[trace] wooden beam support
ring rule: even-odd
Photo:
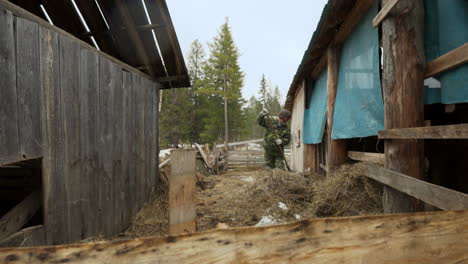
[[[401,0],[393,9],[393,15],[386,18],[382,24],[383,65],[382,82],[384,105],[385,125],[386,129],[424,126],[423,86],[425,62],[423,39],[424,9],[423,0]],[[421,140],[403,140],[393,139],[385,141],[385,167],[391,170],[420,179],[424,178],[424,146]],[[417,200],[393,189],[385,186],[383,199],[385,213],[413,212],[425,210],[423,204]],[[393,0],[384,0],[383,5],[389,4]]]
[[[182,80],[186,78],[186,76],[182,75],[174,75],[176,76],[161,77],[156,79],[157,82],[163,83],[175,81],[179,81]]]
[[[18,247],[43,246],[47,244],[45,237],[45,231],[43,225],[35,226],[24,228],[10,236],[0,242],[0,247]]]
[[[468,211],[451,211],[413,214],[349,217],[305,220],[287,224],[264,227],[252,227],[219,229],[207,232],[165,237],[152,237],[115,241],[83,243],[79,244],[42,247],[14,248],[0,249],[0,260],[17,264],[54,263],[85,263],[89,264],[106,263],[221,263],[294,263],[298,264],[309,263],[319,264],[328,263],[423,263],[428,264],[451,263],[465,263],[468,258],[466,247],[468,240]]]
[[[468,62],[468,43],[466,43],[461,46],[433,60],[427,64],[425,72],[425,78],[428,78],[446,71]]]
[[[192,150],[171,150],[171,172],[169,177],[168,175],[169,195],[169,234],[174,235],[184,233],[192,233],[196,232],[196,167],[196,152]]]
[[[373,21],[373,27],[378,27],[389,14],[396,5],[401,0],[390,0],[390,1],[386,3],[376,16]]]
[[[119,27],[121,28],[111,30],[97,31],[94,32],[92,31],[81,34],[86,37],[93,36],[111,35],[112,33],[112,31],[126,31],[130,30],[126,27]],[[166,27],[166,25],[156,24],[147,24],[145,25],[135,25],[135,29],[139,32],[149,31],[155,29]]]
[[[116,8],[120,14],[123,19],[123,22],[126,28],[130,38],[136,50],[136,53],[139,59],[147,68],[150,75],[154,78],[156,77],[156,72],[153,68],[145,49],[142,41],[136,28],[136,26],[129,12],[129,11],[124,2],[124,0],[116,0],[115,2]]]
[[[459,124],[457,125],[431,126],[427,127],[416,127],[410,128],[392,129],[380,130],[378,136],[382,139],[468,139],[468,124]]]
[[[0,219],[0,241],[15,233],[23,227],[34,215],[41,206],[42,204],[42,198],[40,190],[36,190],[28,196],[20,203],[6,214]]]
[[[365,165],[364,175],[379,182],[389,186],[399,191],[409,195],[441,209],[446,210],[468,210],[468,194],[461,193],[447,188],[416,179],[412,177],[380,167],[371,165]]]
[[[348,151],[347,154],[348,157],[353,160],[360,161],[376,163],[381,164],[385,164],[385,154],[379,153],[360,152],[354,151]]]
[[[333,118],[335,102],[336,95],[337,91],[339,68],[339,55],[340,47],[332,46],[327,51],[327,64],[328,68],[327,75],[327,137],[327,144],[328,148],[326,151],[327,159],[327,175],[333,174],[336,168],[341,165],[345,163],[347,159],[346,156],[346,140],[332,140],[331,137],[333,125]]]

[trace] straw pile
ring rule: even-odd
[[[255,225],[267,219],[268,224],[289,222],[307,218],[379,214],[383,212],[381,199],[382,195],[382,186],[362,176],[360,164],[348,164],[341,167],[333,177],[326,177],[314,174],[306,174],[290,173],[282,170],[256,169],[228,172],[220,176],[199,176],[202,180],[199,185],[197,212],[197,231],[203,231],[215,228],[218,223],[224,223],[230,226],[248,226]],[[137,237],[153,235],[166,235],[168,218],[167,209],[167,188],[165,184],[160,184],[153,201],[147,204],[135,217],[131,227],[125,233],[125,237]]]

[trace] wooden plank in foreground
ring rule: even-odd
[[[428,63],[427,62],[425,73],[425,78],[428,78],[446,71],[468,62],[468,43],[466,43],[461,46],[435,59]]]
[[[372,21],[373,27],[378,27],[388,15],[391,11],[396,5],[400,0],[390,0],[390,1],[386,3],[376,16],[373,21],[373,23]]]
[[[362,152],[352,151],[348,151],[347,155],[350,159],[360,161],[371,162],[381,164],[385,164],[385,154],[379,153]]]
[[[197,217],[196,212],[196,159],[196,152],[192,150],[171,150],[171,173],[168,177],[169,193],[169,234],[171,235],[189,232],[189,233],[196,232],[196,221]]]
[[[444,210],[468,210],[468,194],[461,193],[441,186],[436,185],[402,174],[381,167],[370,165],[366,165],[364,175],[404,193]]]
[[[379,131],[378,136],[379,138],[388,139],[468,139],[468,124],[459,124],[457,125],[431,126],[427,127],[402,128],[400,129],[388,129]]]
[[[178,236],[141,238],[123,241],[98,242],[47,247],[19,248],[0,249],[0,261],[18,264],[23,263],[113,263],[282,263],[403,263],[466,263],[468,256],[466,248],[468,241],[468,211],[440,212],[393,215],[315,219],[274,226],[221,229],[213,231]]]
[[[38,189],[28,196],[21,202],[17,206],[12,209],[0,219],[0,241],[15,233],[29,221],[41,206],[42,202],[41,192]]]

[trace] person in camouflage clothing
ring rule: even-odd
[[[265,151],[264,155],[265,161],[267,166],[271,168],[279,168],[284,169],[283,155],[282,152],[284,153],[284,146],[290,142],[291,137],[290,130],[287,125],[287,122],[290,120],[291,114],[288,110],[283,109],[277,116],[269,116],[268,110],[263,109],[259,114],[257,118],[257,123],[261,126],[267,128],[264,136],[263,145]]]

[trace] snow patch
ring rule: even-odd
[[[261,220],[254,226],[257,227],[273,225],[279,223],[279,221],[273,218],[273,217],[269,215],[267,216],[262,216]]]
[[[283,210],[288,210],[288,209],[287,205],[281,202],[279,202],[278,205],[279,208]]]
[[[248,182],[252,182],[255,180],[251,177],[242,176],[241,179],[243,181]]]
[[[165,150],[160,150],[159,154],[159,158],[165,158],[165,157],[170,155],[172,149],[163,149]]]

